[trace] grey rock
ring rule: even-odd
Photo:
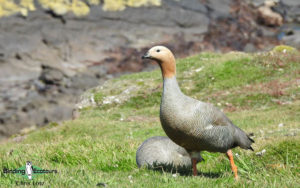
[[[60,85],[64,78],[64,76],[63,72],[58,69],[45,65],[42,65],[42,72],[39,78],[41,80],[45,83],[47,84],[51,84]]]
[[[211,13],[210,12],[210,17],[215,19],[218,18],[230,17],[230,10],[231,6],[234,2],[231,0],[210,0],[207,5]]]
[[[282,13],[283,11],[285,18],[285,20],[288,22],[295,22],[300,23],[300,1],[296,0],[283,0],[280,2],[281,4],[280,8]]]
[[[249,0],[249,3],[255,6],[256,7],[262,6],[264,4],[265,0]]]
[[[281,2],[286,5],[289,6],[293,7],[294,6],[300,6],[300,1],[296,0],[282,0]]]
[[[292,46],[299,49],[300,47],[300,27],[297,31],[296,29],[290,31],[289,33],[290,34],[285,36],[281,39],[283,40],[285,44]]]
[[[204,3],[202,3],[198,0],[190,0],[178,1],[170,0],[167,0],[163,1],[163,3],[167,2],[167,4],[175,6],[179,6],[183,8],[184,9],[191,11],[193,11],[205,14],[208,13],[208,10]]]
[[[275,35],[274,31],[271,30],[267,28],[263,28],[261,29],[262,31],[263,36],[270,37],[275,37]]]
[[[92,73],[95,77],[100,79],[101,78],[105,77],[108,73],[108,70],[106,66],[102,65],[97,65],[99,66],[94,66],[88,67],[88,71]]]
[[[256,51],[256,47],[251,43],[247,43],[245,47],[244,46],[244,51],[247,52],[255,52]]]
[[[71,78],[72,82],[72,86],[70,86],[76,88],[80,89],[85,90],[89,88],[95,87],[95,86],[99,85],[99,81],[93,76],[86,74],[79,74]]]
[[[206,26],[208,26],[209,22],[209,18],[204,14],[200,14],[196,12],[190,11],[183,9],[178,10],[180,11],[170,11],[167,16],[173,21],[175,25],[180,27],[185,28],[198,27],[202,25],[204,28],[202,32],[206,32],[207,31],[207,27],[205,29],[205,25]]]

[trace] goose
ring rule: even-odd
[[[163,79],[163,88],[160,107],[160,121],[163,129],[168,137],[174,142],[188,151],[191,157],[193,171],[193,175],[197,177],[197,157],[201,151],[226,153],[230,163],[235,179],[238,179],[237,167],[234,162],[232,150],[231,149],[238,146],[244,149],[249,149],[253,151],[251,144],[255,142],[242,130],[238,127],[220,110],[211,104],[200,101],[183,94],[178,84],[176,77],[176,64],[174,55],[169,49],[163,46],[154,46],[145,53],[142,57],[142,59],[147,59],[154,60],[160,67]]]
[[[190,156],[188,152],[182,147],[176,144],[166,136],[156,136],[149,138],[142,143],[138,148],[136,154],[136,163],[139,168],[146,166],[150,169],[157,169],[172,170],[174,169],[179,172],[190,169],[192,165]],[[201,162],[202,158],[199,153],[197,157],[197,162]]]

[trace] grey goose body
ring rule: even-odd
[[[163,82],[164,83],[160,109],[160,118],[162,126],[167,135],[176,143],[190,151],[200,151],[221,152],[225,153],[229,149],[239,146],[245,149],[252,149],[251,146],[252,141],[246,134],[246,133],[232,123],[223,112],[218,109],[211,104],[202,102],[182,94],[175,77],[169,78],[165,78]]]
[[[159,169],[161,168],[165,170],[179,170],[186,170],[187,168],[191,168],[192,165],[189,153],[182,147],[174,143],[172,140],[165,136],[157,136],[146,139],[138,148],[136,154],[136,162],[139,168],[145,166],[151,169]],[[198,161],[202,160],[200,154],[198,157]]]

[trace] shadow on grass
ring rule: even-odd
[[[176,167],[172,164],[153,164],[153,166],[148,165],[147,169],[163,173],[177,173],[181,176],[193,176],[192,169],[192,167],[190,166],[182,166]],[[211,178],[217,178],[221,177],[222,174],[221,173],[209,172],[199,172],[198,170],[198,175],[196,176]]]

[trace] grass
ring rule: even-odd
[[[58,169],[58,174],[37,175],[32,182],[44,182],[44,187],[95,187],[104,183],[111,187],[299,187],[300,183],[299,143],[300,103],[299,85],[300,57],[298,53],[275,53],[249,54],[233,52],[225,54],[204,53],[177,61],[178,80],[184,93],[207,102],[211,102],[225,111],[232,121],[247,132],[252,132],[255,136],[254,152],[244,150],[237,148],[232,151],[236,154],[235,160],[239,170],[240,180],[235,181],[231,172],[228,160],[224,154],[203,152],[202,156],[206,160],[198,164],[199,176],[182,175],[137,168],[135,161],[135,151],[143,141],[152,136],[165,135],[160,125],[159,118],[159,106],[162,87],[161,82],[161,75],[159,70],[128,75],[109,81],[103,85],[90,90],[86,97],[94,97],[94,102],[81,104],[82,110],[79,118],[57,124],[55,122],[27,134],[17,136],[2,143],[0,147],[0,164],[2,168],[14,169],[24,166],[25,162],[29,160],[36,166],[46,169]],[[0,187],[15,187],[16,181],[31,182],[18,175],[14,174],[5,174],[1,172]],[[265,155],[259,156],[255,153],[266,149]],[[277,126],[282,122],[284,126]]]

